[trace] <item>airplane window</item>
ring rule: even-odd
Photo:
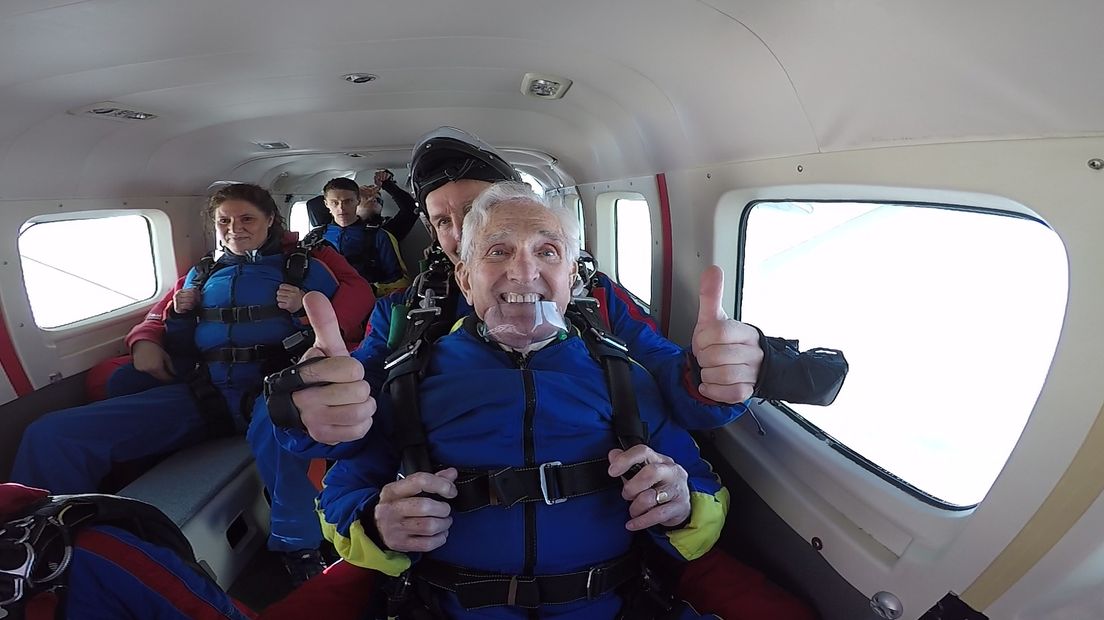
[[[646,306],[651,304],[651,284],[652,250],[651,227],[648,203],[644,200],[636,199],[617,199],[614,204],[614,220],[616,239],[616,251],[615,264],[617,280]]]
[[[577,195],[575,198],[575,207],[577,219],[578,220],[580,244],[584,249],[586,246],[585,221],[582,200]]]
[[[157,281],[149,220],[139,215],[118,216],[26,223],[19,232],[18,245],[26,290],[36,324],[43,328],[55,328],[151,299],[157,292]]]
[[[1067,298],[1067,260],[1059,236],[1041,222],[1024,216],[951,207],[835,202],[756,202],[745,214],[740,317],[769,333],[800,340],[802,348],[821,346],[843,349],[850,364],[849,378],[831,407],[788,405],[789,413],[816,434],[826,434],[837,449],[931,503],[950,508],[975,506],[986,495],[1018,440],[1044,382],[1057,344]]]
[[[306,201],[298,201],[293,204],[290,213],[288,225],[291,231],[298,233],[298,238],[303,239],[312,229],[309,218]]]

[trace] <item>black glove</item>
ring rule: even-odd
[[[849,369],[846,359],[842,351],[824,348],[815,348],[804,352],[800,352],[798,341],[766,336],[756,328],[760,335],[759,344],[765,354],[758,375],[753,397],[769,400],[778,400],[796,404],[829,405],[834,401],[841,389]]]

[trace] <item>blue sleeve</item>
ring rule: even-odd
[[[720,427],[736,419],[747,409],[744,403],[733,405],[715,402],[700,395],[697,390],[698,380],[692,368],[690,351],[675,344],[660,334],[654,322],[640,306],[635,303],[627,291],[604,274],[598,273],[598,285],[605,290],[600,302],[605,305],[613,333],[627,343],[630,356],[652,374],[673,415],[674,421],[684,428],[694,430]]]
[[[383,367],[390,350],[387,344],[390,329],[392,308],[401,301],[402,295],[398,293],[379,299],[373,310],[364,339],[351,355],[362,363],[365,369],[365,380],[369,382],[373,395],[377,395],[377,405],[383,400],[378,398],[387,375]],[[287,451],[309,458],[321,458],[334,459],[345,458],[361,449],[363,440],[333,445],[322,444],[315,441],[304,431],[276,428],[277,439]]]
[[[688,432],[671,421],[665,404],[657,392],[653,379],[642,369],[638,368],[633,372],[642,421],[646,422],[650,435],[649,444],[657,453],[670,457],[687,471],[691,508],[690,520],[683,526],[676,529],[653,527],[648,532],[658,545],[673,556],[688,560],[696,559],[710,550],[720,537],[729,505],[729,495],[707,461],[702,459],[697,445]]]
[[[323,489],[317,501],[325,537],[332,542],[342,558],[355,565],[381,571],[394,577],[410,566],[410,560],[406,555],[384,549],[375,528],[373,513],[383,486],[395,480],[399,465],[398,456],[382,429],[373,426],[360,450],[355,456],[338,461],[325,476]]]

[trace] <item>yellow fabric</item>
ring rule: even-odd
[[[359,520],[355,521],[350,528],[350,535],[347,537],[340,534],[335,525],[328,523],[321,512],[319,513],[324,537],[332,543],[340,556],[351,564],[364,568],[376,570],[391,576],[398,576],[410,567],[411,561],[404,553],[382,550],[367,536]]]
[[[712,495],[698,492],[691,492],[691,521],[685,528],[673,531],[667,533],[670,544],[688,561],[699,558],[711,549],[720,537],[730,503],[730,498],[728,490],[722,487],[718,492]]]

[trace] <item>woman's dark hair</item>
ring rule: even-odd
[[[218,190],[210,199],[205,214],[210,221],[214,221],[216,210],[220,205],[229,200],[241,200],[252,204],[265,214],[273,216],[273,222],[269,230],[269,238],[281,239],[285,230],[283,218],[274,200],[269,192],[259,186],[252,184],[239,183],[225,186]]]

